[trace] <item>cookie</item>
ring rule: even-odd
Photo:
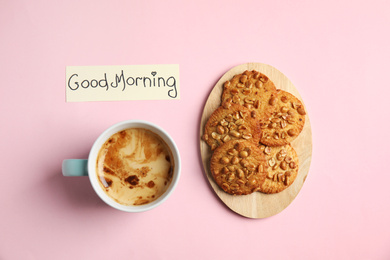
[[[249,109],[237,104],[233,104],[229,102],[225,102],[222,106],[218,107],[211,115],[205,126],[205,130],[203,138],[213,151],[219,146],[231,140],[243,139],[258,144],[260,137],[260,122],[256,118],[254,111],[250,111]]]
[[[250,71],[246,71],[241,74],[236,74],[231,80],[224,82],[224,89],[222,95],[222,102],[229,101],[246,107],[252,110],[256,110],[258,112],[259,120],[264,121],[268,119],[272,114],[275,110],[275,104],[272,104],[269,102],[271,98],[276,91],[276,88],[273,82],[265,75],[257,71],[254,70]]]
[[[261,186],[259,190],[260,192],[270,194],[274,193],[278,193],[284,190],[292,184],[298,175],[299,161],[298,157],[296,152],[290,144],[283,146],[272,147],[261,145],[260,148],[264,153],[267,163],[267,174],[266,178],[264,182]]]
[[[218,147],[213,153],[210,163],[210,169],[213,177],[218,186],[227,193],[234,195],[246,195],[259,190],[265,180],[266,176],[267,164],[266,165],[265,155],[258,145],[245,140],[232,140]]]
[[[296,97],[290,93],[282,90],[277,90],[276,96],[275,96],[270,99],[270,103],[277,105],[275,111],[267,122],[261,122],[261,132],[260,143],[270,146],[280,146],[288,144],[292,142],[301,132],[304,126],[305,122],[305,117],[306,113],[303,105],[301,101]]]

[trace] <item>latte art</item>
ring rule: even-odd
[[[151,131],[141,128],[130,128],[112,135],[102,146],[97,157],[96,170],[101,188],[113,199],[117,202],[123,205],[141,205],[149,203],[159,198],[168,188],[171,182],[174,168],[174,160],[171,151],[166,143],[156,134]]]

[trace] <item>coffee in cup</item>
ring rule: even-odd
[[[117,202],[123,205],[141,205],[149,203],[159,198],[167,189],[171,182],[175,164],[171,151],[168,146],[160,136],[149,130],[142,128],[128,128],[112,135],[102,146],[97,156],[96,169],[100,186],[105,192],[109,196]]]

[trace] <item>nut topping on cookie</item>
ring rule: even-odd
[[[257,71],[253,70],[254,71],[245,71],[244,73],[236,75],[231,80],[224,82],[224,90],[222,96],[222,102],[226,102],[226,101],[241,105],[251,110],[256,110],[258,113],[258,117],[260,121],[264,121],[268,119],[273,112],[276,103],[275,98],[271,99],[276,91],[276,88],[272,81],[268,79],[268,77],[261,73]]]
[[[277,90],[275,98],[275,105],[276,109],[268,121],[261,124],[262,133],[260,141],[263,144],[270,146],[280,146],[285,145],[290,143],[299,135],[302,130],[304,126],[306,113],[304,109],[301,101],[293,95],[285,91],[281,90]],[[274,99],[270,98],[270,103]]]
[[[251,142],[242,140],[233,140],[218,147],[213,153],[210,163],[211,172],[217,184],[227,193],[235,195],[243,195],[258,191],[265,180],[266,176],[266,167],[267,167],[264,155],[261,149],[255,144]]]
[[[260,122],[252,115],[256,115],[246,108],[240,105],[229,102],[230,106],[226,106],[226,102],[214,111],[206,124],[203,139],[211,148],[213,150],[222,144],[232,140],[241,139],[251,141],[256,144],[260,139]]]
[[[272,147],[261,145],[260,148],[263,152],[269,166],[267,170],[267,176],[265,181],[261,187],[259,191],[265,193],[276,193],[280,192],[284,190],[293,183],[298,173],[298,157],[295,151],[291,145]]]

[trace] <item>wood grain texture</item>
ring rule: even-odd
[[[217,196],[221,199],[224,204],[236,213],[249,218],[264,218],[272,216],[281,212],[295,199],[302,187],[308,174],[310,166],[312,154],[312,135],[310,121],[307,113],[305,125],[301,133],[292,143],[292,145],[296,151],[299,158],[299,170],[297,178],[292,185],[282,192],[275,194],[265,194],[258,192],[253,193],[249,195],[234,196],[224,192],[214,181],[209,168],[209,164],[212,152],[208,145],[201,138],[204,132],[205,125],[212,112],[221,105],[221,98],[224,82],[231,79],[234,75],[239,74],[247,70],[256,70],[268,76],[274,83],[277,88],[287,91],[294,95],[304,103],[298,91],[289,79],[282,73],[275,68],[269,65],[260,63],[247,63],[235,67],[224,74],[212,90],[205,104],[201,119],[199,139],[200,141],[200,151],[205,174]],[[305,106],[306,112],[309,109]]]

